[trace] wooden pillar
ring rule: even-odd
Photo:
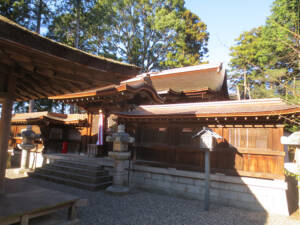
[[[209,210],[210,200],[210,149],[206,149],[205,152],[205,185],[204,202],[204,210],[208,211]]]
[[[15,77],[11,76],[6,76],[6,81],[3,85],[2,89],[4,94],[4,98],[1,98],[2,108],[0,124],[0,194],[5,192],[5,176],[7,159],[8,145],[9,140],[10,136],[10,127],[12,114],[12,110],[13,100],[15,88]]]
[[[106,141],[106,137],[108,134],[107,135],[108,125],[108,120],[109,114],[106,110],[104,111],[103,112],[103,146],[105,146],[106,148],[107,144]]]
[[[87,140],[86,144],[91,144],[91,138],[92,140],[91,136],[92,130],[93,114],[89,113],[88,114],[88,123],[87,136]]]
[[[3,101],[2,106],[1,118],[0,125],[0,193],[4,193],[5,191],[4,185],[5,181],[4,180],[5,178],[6,164],[7,159],[8,143],[10,135],[10,127],[12,112],[12,108],[13,100],[8,98]]]

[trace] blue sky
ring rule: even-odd
[[[207,60],[210,62],[224,62],[226,66],[230,62],[229,49],[235,43],[234,41],[243,31],[247,31],[264,24],[267,16],[270,16],[270,10],[273,0],[186,0],[186,7],[191,11],[199,16],[203,22],[207,23],[207,29],[210,34],[209,45],[208,43],[209,54]]]

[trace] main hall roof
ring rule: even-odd
[[[226,117],[249,116],[263,116],[282,115],[296,113],[300,113],[300,107],[296,105],[290,105],[284,102],[278,98],[271,98],[269,99],[238,100],[228,101],[209,102],[195,103],[171,104],[157,105],[142,105],[138,107],[134,110],[129,112],[120,112],[119,115],[120,117],[129,118],[145,118],[174,117],[194,117],[198,118],[203,117]]]
[[[157,92],[161,92],[166,91],[170,89],[177,92],[194,91],[205,89],[209,89],[212,91],[217,92],[224,91],[224,94],[227,94],[226,73],[225,69],[221,63],[212,63],[208,64],[203,64],[192,66],[178,68],[166,70],[155,72],[144,73],[137,76],[128,80],[122,81],[122,83],[133,83],[137,82],[147,76],[149,76],[152,82],[153,87],[155,88]]]

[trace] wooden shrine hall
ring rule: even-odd
[[[199,102],[228,100],[226,71],[221,64],[204,64],[202,65],[192,66],[181,68],[166,70],[159,72],[151,72],[138,75],[136,77],[123,81],[118,85],[111,85],[88,90],[87,91],[51,97],[51,99],[69,104],[75,104],[88,112],[88,119],[90,126],[88,133],[90,137],[89,144],[97,143],[97,130],[99,114],[100,109],[105,116],[105,130],[111,132],[111,124],[115,124],[109,116],[122,111],[134,110],[137,105],[165,104],[168,103],[193,102]]]
[[[211,155],[211,168],[213,199],[218,202],[248,209],[261,210],[287,215],[291,213],[292,207],[288,206],[287,194],[288,186],[284,173],[284,164],[287,151],[280,142],[280,138],[284,135],[284,126],[300,116],[300,106],[289,104],[277,98],[270,99],[230,100],[228,95],[226,71],[221,64],[205,64],[200,65],[155,72],[145,73],[121,82],[117,85],[96,88],[83,92],[51,97],[55,100],[70,104],[76,104],[86,110],[88,114],[90,144],[96,144],[98,131],[99,109],[104,115],[104,135],[110,135],[114,130],[116,124],[124,124],[129,134],[135,138],[135,144],[130,148],[133,156],[130,170],[132,182],[137,187],[177,194],[197,199],[201,199],[203,187],[204,153],[200,148],[199,140],[191,137],[206,126],[222,137],[216,145]],[[109,171],[112,171],[113,162],[109,163],[107,158],[103,158],[103,163],[99,157],[98,162]],[[112,150],[106,142],[101,149]]]
[[[217,145],[212,155],[212,171],[223,174],[272,179],[285,179],[284,174],[284,156],[288,153],[284,151],[284,147],[280,142],[280,137],[284,135],[284,124],[289,122],[294,118],[300,116],[300,110],[299,106],[286,104],[282,100],[274,98],[275,99],[264,99],[194,103],[155,105],[143,105],[130,112],[120,112],[118,115],[118,122],[126,125],[128,130],[136,136],[136,160],[142,162],[149,164],[199,171],[204,171],[204,153],[200,150],[198,140],[192,138],[192,136],[204,127],[208,127],[224,138]]]
[[[86,130],[88,125],[87,120],[87,114],[66,114],[54,113],[45,111],[43,112],[21,113],[15,114],[12,116],[11,125],[11,129],[10,148],[18,149],[17,145],[22,143],[21,131],[27,127],[25,126],[31,125],[31,129],[35,132],[36,135],[40,137],[40,141],[38,141],[39,149],[43,149],[43,153],[60,153],[62,150],[62,144],[65,140],[68,144],[67,152],[80,152],[82,140],[81,142],[82,137]]]
[[[199,149],[198,142],[191,137],[205,126],[210,127],[217,133],[223,137],[223,142],[219,144],[219,150],[213,155],[212,160],[213,171],[234,175],[274,179],[284,179],[284,149],[280,142],[280,137],[284,135],[284,124],[290,122],[292,118],[300,116],[300,107],[285,103],[279,99],[235,100],[229,100],[227,85],[226,73],[221,64],[205,64],[200,65],[142,74],[128,80],[123,81],[118,85],[104,87],[83,92],[51,97],[52,99],[66,103],[74,103],[86,110],[88,114],[89,131],[87,136],[91,136],[89,144],[95,144],[97,140],[99,110],[105,113],[105,126],[104,133],[108,135],[113,131],[113,127],[117,123],[125,124],[129,132],[136,137],[135,156],[137,161],[153,165],[169,166],[173,167],[199,171],[203,171],[204,165],[204,155]],[[110,148],[105,142],[104,148]],[[114,122],[109,117],[113,114]]]
[[[158,163],[162,166],[200,170],[204,169],[203,154],[198,148],[197,141],[192,139],[193,134],[205,127],[210,127],[224,138],[219,151],[212,157],[215,163],[212,164],[216,172],[225,171],[227,174],[265,178],[285,178],[283,169],[285,152],[279,138],[284,134],[284,123],[288,123],[291,118],[299,116],[300,107],[286,104],[279,99],[267,99],[236,101],[229,100],[227,85],[226,73],[221,64],[205,64],[200,65],[142,74],[128,80],[123,81],[118,85],[104,87],[83,92],[51,97],[53,99],[67,103],[75,103],[86,110],[89,115],[89,135],[95,137],[90,139],[90,144],[95,144],[97,140],[98,114],[100,109],[104,112],[106,125],[104,130],[107,134],[112,132],[112,122],[108,119],[110,115],[114,114],[115,121],[126,125],[128,131],[136,137],[136,160],[151,163]],[[228,160],[224,160],[228,155]],[[105,148],[109,147],[104,144]]]

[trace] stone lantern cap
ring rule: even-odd
[[[288,136],[289,137],[282,136],[281,139],[281,144],[288,145],[296,146],[300,146],[300,132],[298,131],[299,132],[295,132]]]
[[[25,150],[29,150],[28,151],[34,148],[35,148],[34,139],[35,141],[36,135],[34,131],[32,131],[31,127],[27,127],[26,129],[22,129],[21,132],[22,139],[22,143],[17,146],[20,148]]]
[[[121,124],[121,125],[118,126],[118,130],[117,133],[113,133],[112,136],[108,136],[106,137],[106,141],[110,142],[119,143],[134,143],[135,139],[136,138],[131,137],[128,133],[125,132],[125,126]]]
[[[131,137],[128,133],[125,132],[125,127],[124,125],[120,125],[119,124],[117,133],[113,133],[112,136],[107,136],[106,139],[107,142],[113,142],[113,151],[122,152],[127,151],[128,149],[128,143],[133,143],[135,142],[135,138]]]

